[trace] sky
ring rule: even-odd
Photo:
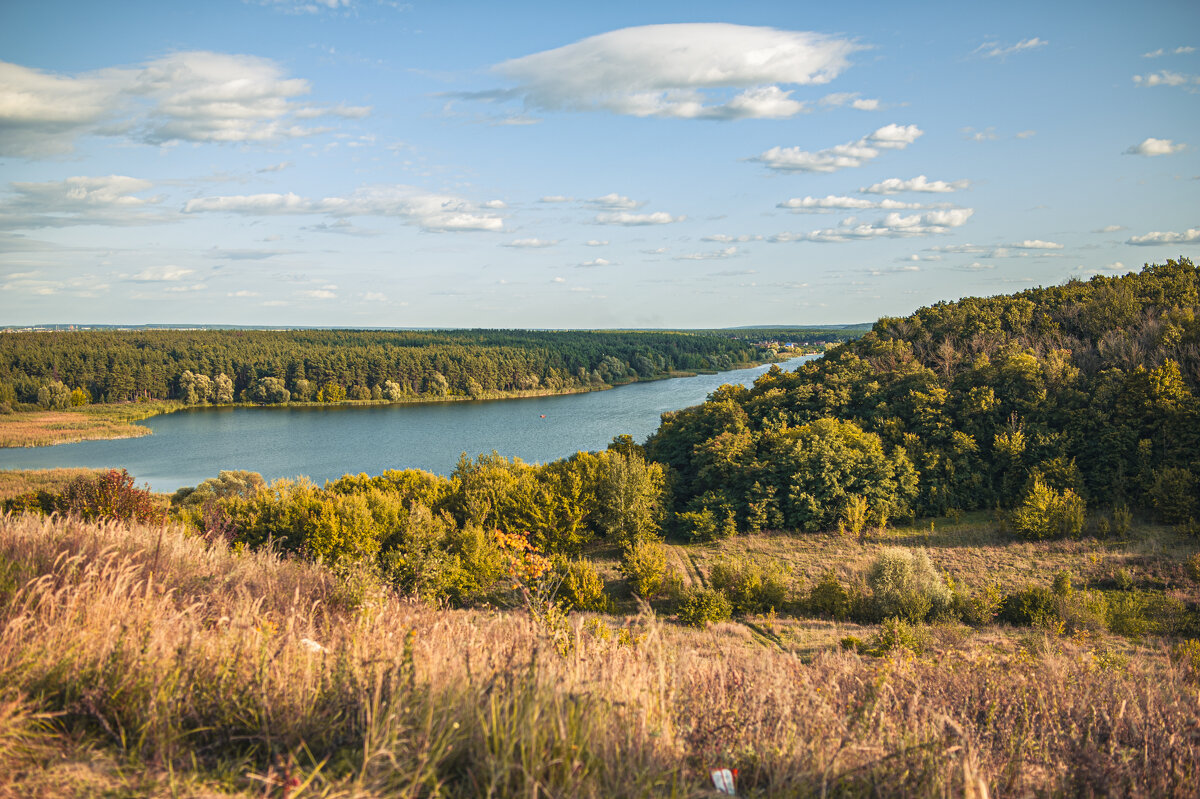
[[[1184,2],[837,3],[821,2],[383,2],[379,0],[222,0],[95,3],[43,0],[0,3],[0,324],[77,323],[384,327],[641,328],[853,323],[906,314],[929,303],[1122,273],[1200,251],[1200,3]]]

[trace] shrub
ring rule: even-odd
[[[570,602],[573,608],[584,611],[605,612],[609,606],[609,600],[605,590],[604,582],[592,562],[584,558],[568,559],[561,556],[556,559],[555,565],[560,581],[559,595],[565,600]]]
[[[1040,586],[1029,586],[1005,597],[999,615],[1002,620],[1015,625],[1040,625],[1057,616],[1057,608],[1056,597],[1050,589]]]
[[[141,489],[135,488],[133,478],[125,469],[118,470],[112,469],[101,475],[80,477],[68,484],[57,503],[57,510],[78,515],[87,520],[107,519],[159,523],[165,521],[165,512],[158,505],[148,488]]]
[[[733,608],[727,596],[721,591],[710,588],[704,588],[690,594],[683,602],[678,613],[681,622],[693,627],[704,628],[709,624],[727,620],[731,617]]]
[[[1070,573],[1064,570],[1061,570],[1055,574],[1053,581],[1052,589],[1057,596],[1064,597],[1068,596],[1073,592],[1073,588]]]
[[[891,617],[884,620],[879,631],[868,648],[871,653],[880,656],[899,650],[907,650],[918,654],[924,650],[926,642],[924,636],[905,621],[898,617]]]
[[[839,620],[844,620],[849,617],[853,604],[852,594],[841,584],[833,570],[827,570],[809,591],[806,606],[809,613]]]
[[[873,609],[879,618],[898,617],[917,624],[930,616],[944,615],[952,606],[952,595],[942,576],[936,571],[924,550],[913,551],[901,548],[886,548],[880,552],[869,573],[868,584],[873,594]]]
[[[1180,664],[1189,678],[1194,681],[1200,682],[1200,640],[1189,639],[1178,644],[1172,649],[1171,656],[1172,661]]]
[[[976,591],[968,593],[957,586],[953,586],[953,614],[967,624],[976,627],[986,626],[995,620],[1003,604],[1004,597],[997,585],[993,584]]]
[[[734,536],[737,532],[736,519],[732,512],[722,506],[720,515],[715,511],[706,507],[696,511],[683,512],[676,514],[676,520],[683,535],[694,541],[713,541]]]
[[[1150,501],[1157,515],[1162,522],[1169,524],[1184,524],[1198,515],[1197,500],[1197,480],[1189,470],[1173,467],[1167,467],[1155,471],[1155,477],[1150,492]]]
[[[624,549],[620,570],[629,581],[631,589],[638,597],[649,598],[656,595],[663,589],[667,571],[666,548],[661,541],[654,539],[636,540]]]
[[[1055,537],[1076,537],[1082,531],[1085,519],[1086,502],[1070,488],[1060,492],[1049,487],[1039,479],[1035,479],[1025,494],[1021,502],[1010,514],[1009,520],[1016,534],[1025,540],[1038,540]]]
[[[1185,570],[1191,579],[1200,583],[1200,552],[1192,554],[1185,562]]]
[[[788,589],[786,578],[787,570],[746,558],[736,558],[730,561],[718,561],[712,568],[709,579],[713,587],[724,592],[729,598],[735,611],[739,613],[757,613],[780,609],[786,600]]]

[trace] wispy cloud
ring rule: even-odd
[[[1160,48],[1143,54],[1142,58],[1158,58],[1170,54],[1179,55],[1190,54],[1196,51],[1196,48],[1191,46],[1180,46],[1169,50],[1165,48]]]
[[[879,200],[871,200],[857,197],[829,195],[823,198],[807,196],[803,198],[792,198],[784,202],[777,204],[778,208],[805,213],[817,213],[830,211],[853,210],[910,210],[924,208],[921,203],[907,203],[889,199]]]
[[[60,181],[11,183],[10,196],[0,199],[0,229],[58,228],[82,225],[127,226],[161,223],[178,218],[177,214],[159,209],[162,196],[140,197],[155,186],[149,181],[127,176],[110,175],[106,176],[76,176]]]
[[[227,213],[264,216],[295,214],[315,214],[341,218],[357,216],[373,216],[394,218],[433,232],[462,231],[503,231],[503,219],[461,198],[449,195],[433,194],[409,186],[395,185],[364,186],[347,197],[329,197],[319,200],[308,199],[293,193],[206,197],[187,201],[183,213]]]
[[[1011,45],[1004,45],[995,41],[985,42],[972,51],[972,55],[988,58],[1002,58],[1017,53],[1036,49],[1047,46],[1048,42],[1037,37],[1021,40]]]
[[[647,204],[643,201],[636,201],[628,197],[614,193],[610,193],[602,196],[585,201],[585,204],[600,209],[613,211],[628,210],[633,210],[641,207]]]
[[[1158,72],[1145,75],[1133,75],[1133,82],[1137,85],[1143,87],[1155,87],[1159,86],[1176,87],[1189,87],[1200,83],[1200,76],[1185,74],[1167,70],[1163,70]]]
[[[738,246],[732,246],[719,250],[679,255],[674,257],[675,260],[719,260],[734,257],[738,254],[739,250]]]
[[[630,226],[642,226],[666,224],[684,221],[687,216],[674,216],[665,212],[641,213],[613,212],[611,213],[602,213],[595,216],[593,220],[596,224]]]
[[[535,249],[552,247],[558,244],[561,240],[546,240],[535,238],[521,238],[502,244],[502,246],[514,248],[527,249]]]

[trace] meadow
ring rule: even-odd
[[[918,638],[875,655],[842,648],[840,638],[886,635],[888,627],[815,619],[748,618],[689,629],[643,604],[620,614],[550,613],[515,587],[513,606],[457,610],[408,599],[362,574],[201,538],[177,527],[7,514],[0,527],[0,795],[213,796],[713,796],[709,768],[737,768],[739,796],[1191,795],[1200,776],[1200,695],[1195,662],[1172,657],[1168,638],[991,624],[977,629],[949,622],[921,627]],[[1194,600],[1198,586],[1178,559],[1187,544],[1153,528],[1123,542],[1005,543],[983,523],[968,519],[922,542],[947,567],[977,568],[964,551],[983,549],[984,563],[1003,562],[998,577],[1020,583],[1027,563],[1074,564],[1095,581],[1113,567],[1130,569],[1138,581],[1165,579]],[[852,573],[878,542],[763,538],[739,541],[739,548],[789,560],[796,580],[836,561]],[[716,548],[692,551],[702,576],[722,553]],[[753,630],[779,624],[767,639]]]

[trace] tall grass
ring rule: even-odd
[[[825,652],[807,664],[779,650],[725,646],[720,636],[661,625],[648,615],[634,621],[643,637],[635,646],[592,635],[574,618],[573,646],[560,656],[544,631],[523,612],[440,610],[340,580],[325,569],[265,552],[241,553],[164,528],[7,516],[0,518],[0,794],[27,795],[67,779],[48,751],[74,752],[84,742],[116,763],[74,793],[89,793],[147,769],[159,793],[190,786],[246,795],[568,797],[708,796],[707,768],[739,768],[739,793],[746,796],[977,795],[980,781],[994,793],[1066,792],[1154,796],[1189,795],[1200,778],[1200,697],[1183,670],[1160,655],[1137,657],[1122,666],[1069,643],[1042,653],[985,651],[867,660],[847,652]]]

